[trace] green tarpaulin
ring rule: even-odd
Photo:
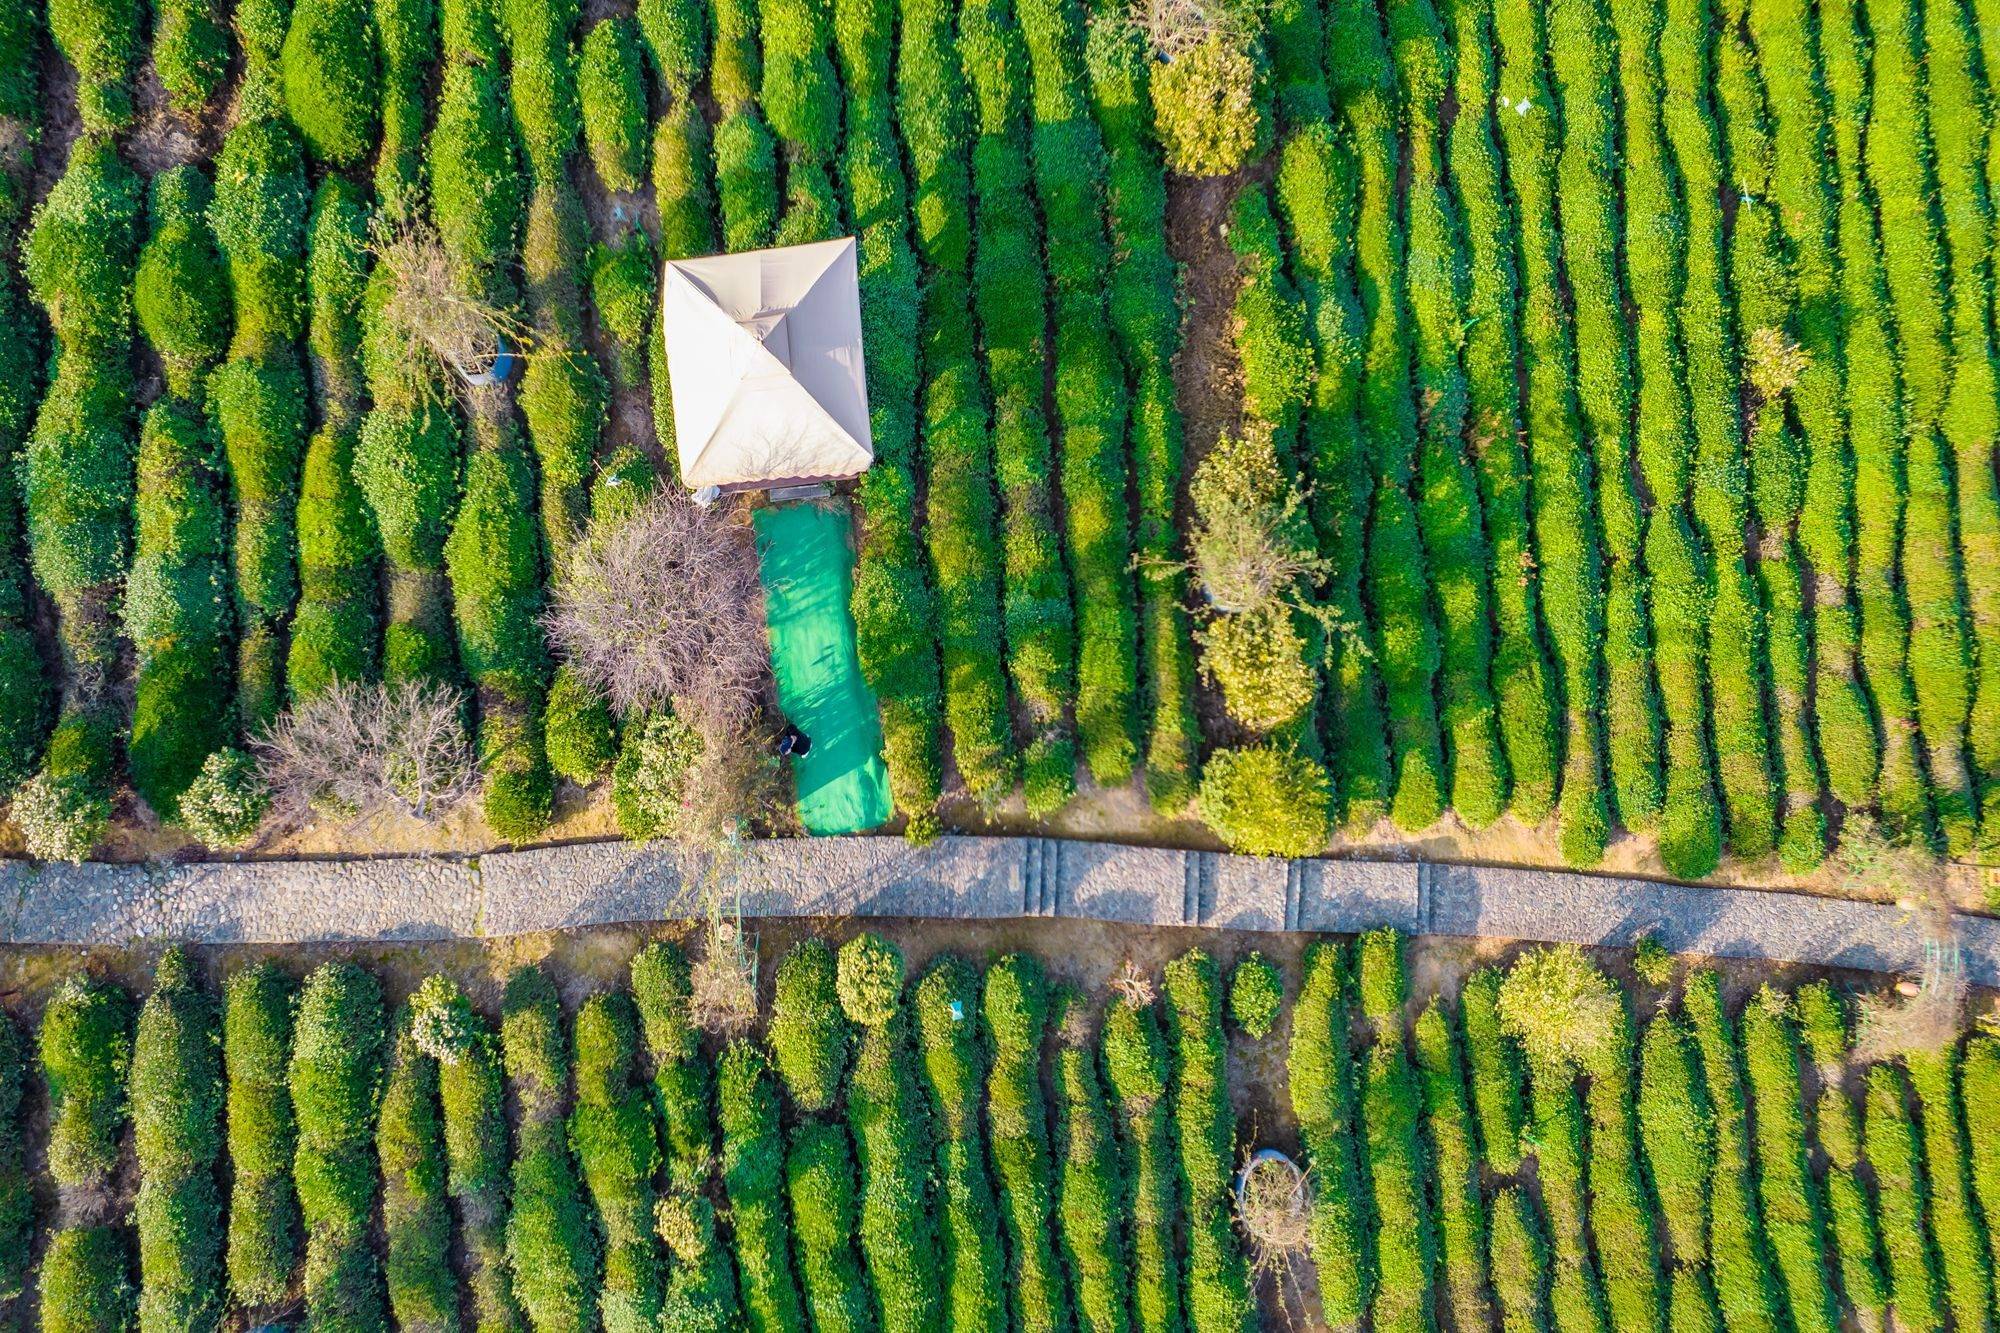
[[[805,830],[818,836],[870,830],[892,814],[876,700],[860,675],[851,610],[850,518],[844,502],[788,504],[756,510],[755,523],[773,664],[782,712],[812,742],[808,754],[792,761],[799,815]]]

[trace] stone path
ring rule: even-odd
[[[1627,946],[1648,933],[1676,952],[1888,971],[1912,971],[1924,957],[1922,929],[1899,908],[1766,890],[1708,888],[1626,878],[1480,866],[1349,860],[1285,861],[1043,838],[946,838],[920,849],[894,838],[850,837],[753,843],[726,874],[746,916],[1078,917],[1140,924],[1344,932],[1388,924],[1411,933]],[[412,941],[492,936],[695,915],[694,886],[706,872],[663,844],[596,843],[455,859],[411,858],[204,863],[148,866],[0,864],[0,943],[123,944],[156,938],[225,943]],[[1968,979],[2000,988],[2000,919],[1966,916],[1957,919]]]

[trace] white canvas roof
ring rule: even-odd
[[[792,482],[856,477],[870,466],[873,457],[864,372],[855,241],[843,240],[667,262],[663,284],[662,331],[668,362],[682,479],[689,488],[743,489]]]

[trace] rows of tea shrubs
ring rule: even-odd
[[[1382,1327],[1824,1328],[1892,1316],[1900,1326],[1983,1327],[1991,1321],[2000,1149],[1992,1137],[2000,1037],[1917,1022],[1895,996],[1845,994],[1825,982],[1732,995],[1715,971],[1642,951],[1628,988],[1572,946],[1531,949],[1439,993],[1415,993],[1401,935],[1312,940],[1296,966],[1190,950],[1151,974],[1129,962],[1102,996],[1056,981],[1026,953],[979,966],[945,954],[909,978],[898,946],[875,934],[796,944],[780,962],[768,1022],[710,1007],[727,976],[668,942],[645,946],[622,984],[591,983],[571,1009],[548,968],[526,964],[505,978],[496,1026],[448,976],[431,976],[392,1011],[367,967],[332,961],[296,981],[282,961],[247,964],[216,985],[193,953],[167,950],[143,998],[79,970],[47,995],[32,1051],[10,1019],[0,1035],[0,1217],[13,1241],[0,1300],[38,1299],[43,1328],[216,1329],[302,1301],[308,1327],[803,1328],[1251,1329],[1273,1318],[1252,1279],[1270,1264],[1311,1265],[1324,1318]],[[1233,1071],[1287,1065],[1303,1225],[1284,1238],[1238,1203],[1254,1142]]]
[[[164,0],[150,16],[116,0],[15,5],[0,32],[0,326],[7,328],[0,461],[17,479],[0,517],[0,782],[35,853],[83,857],[106,835],[122,774],[151,811],[206,842],[230,842],[215,797],[255,784],[236,752],[336,681],[465,685],[490,831],[513,842],[548,828],[558,780],[600,782],[617,735],[608,707],[546,647],[541,610],[593,516],[593,484],[631,458],[640,399],[671,459],[673,408],[651,310],[658,259],[854,235],[877,466],[856,486],[861,532],[852,607],[897,807],[914,837],[934,836],[947,790],[1052,816],[1079,788],[1144,782],[1162,814],[1200,816],[1239,851],[1312,853],[1337,829],[1549,821],[1564,859],[1595,864],[1619,828],[1652,837],[1669,872],[1700,878],[1729,856],[1810,873],[1852,816],[1940,854],[1985,856],[2000,809],[2000,560],[1991,43],[1969,0],[1464,0],[1299,0],[1183,34],[1128,20],[1118,1],[649,0],[629,15],[513,0]],[[410,254],[440,245],[451,285],[531,351],[517,386],[470,396],[397,299]],[[1243,435],[1275,457],[1276,491],[1204,487]],[[138,114],[156,82],[167,119],[220,126],[163,156]]]

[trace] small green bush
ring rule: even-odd
[[[45,771],[32,776],[14,792],[10,819],[21,833],[28,855],[40,860],[82,863],[108,832],[112,809],[103,785],[81,774],[63,775]]]
[[[282,74],[287,108],[309,150],[319,160],[340,167],[357,165],[375,148],[380,126],[380,76],[378,43],[367,0],[297,0],[282,51]]]
[[[44,1010],[39,1036],[39,1054],[48,1101],[48,1174],[59,1185],[73,1187],[105,1187],[117,1165],[119,1140],[127,1118],[126,1082],[132,1047],[130,997],[121,989],[76,972],[60,986]]]
[[[636,28],[631,20],[612,16],[595,23],[584,38],[577,74],[584,136],[593,165],[605,187],[616,192],[638,189],[646,158],[648,122],[642,60]]]
[[[133,1291],[129,1276],[125,1238],[117,1226],[65,1227],[52,1234],[40,1268],[40,1328],[49,1333],[105,1333],[127,1327],[133,1317]]]
[[[892,943],[873,933],[864,933],[845,943],[838,952],[836,986],[841,1008],[851,1022],[862,1028],[880,1027],[900,1009],[904,971],[901,951]]]
[[[1674,976],[1675,958],[1656,937],[1649,935],[1640,939],[1634,947],[1632,963],[1634,972],[1642,983],[1658,988],[1671,984]]]
[[[785,1155],[779,1124],[778,1101],[766,1058],[757,1046],[742,1040],[732,1042],[719,1059],[717,1075],[717,1115],[721,1132],[721,1176],[732,1219],[742,1306],[751,1333],[782,1333],[803,1326],[805,1318],[792,1266],[789,1230],[783,1198]]]
[[[304,1294],[309,1322],[316,1327],[382,1329],[388,1326],[386,1292],[372,1240],[376,1202],[377,1165],[375,1143],[383,1077],[384,1016],[380,985],[370,973],[351,963],[325,963],[306,979],[298,999],[289,1073],[297,1136],[295,1178],[306,1241]]]
[[[1225,176],[1239,169],[1260,149],[1268,134],[1257,99],[1258,66],[1239,38],[1217,32],[1154,69],[1150,86],[1156,124],[1168,170],[1187,177]]]
[[[794,1241],[806,1309],[814,1327],[867,1331],[877,1326],[867,1281],[855,1252],[853,1238],[856,1228],[855,1169],[845,1129],[837,1124],[808,1118],[795,1126],[786,1166],[787,1191],[792,1207]]]
[[[219,359],[228,346],[229,291],[218,250],[206,217],[212,190],[198,166],[181,165],[160,173],[151,183],[151,234],[139,257],[133,289],[134,308],[140,330],[160,355],[169,390],[178,397],[191,397],[200,376]]]
[[[1323,851],[1329,838],[1330,783],[1324,767],[1298,751],[1271,744],[1217,750],[1209,759],[1200,788],[1199,807],[1203,818],[1232,849],[1256,855],[1291,857],[1311,856]]]
[[[229,63],[229,39],[213,0],[161,0],[154,10],[153,65],[173,107],[185,113],[200,112],[221,85]]]
[[[1232,971],[1228,996],[1230,1016],[1240,1030],[1254,1039],[1261,1040],[1271,1032],[1282,1010],[1284,995],[1283,977],[1277,966],[1260,952],[1253,951],[1238,961]]]
[[[598,780],[618,755],[615,732],[611,711],[606,703],[566,665],[558,668],[552,681],[545,714],[546,742],[551,769],[559,776],[586,787]]]
[[[658,277],[653,245],[643,228],[630,227],[614,240],[592,247],[590,268],[592,298],[600,323],[612,342],[612,368],[619,382],[629,387],[638,385],[644,368]]]
[[[699,759],[703,743],[699,732],[664,708],[627,723],[613,774],[612,805],[622,834],[636,840],[673,836],[679,829],[684,786]]]
[[[58,50],[77,72],[76,98],[84,129],[94,135],[122,129],[130,122],[134,112],[132,87],[133,65],[140,54],[142,7],[137,0],[56,0],[48,9],[48,30]]]
[[[831,948],[818,939],[808,939],[794,946],[777,968],[766,1039],[778,1074],[795,1109],[811,1115],[830,1110],[838,1096],[847,1063],[851,1037],[849,1021],[839,1002],[836,956]]]
[[[223,1024],[224,1057],[227,1083],[227,1143],[233,1181],[228,1217],[227,1264],[232,1298],[241,1305],[259,1306],[280,1302],[289,1290],[298,1252],[298,1215],[293,1183],[295,1120],[287,1083],[287,1061],[291,1043],[293,985],[273,964],[264,961],[234,973],[226,984]]]

